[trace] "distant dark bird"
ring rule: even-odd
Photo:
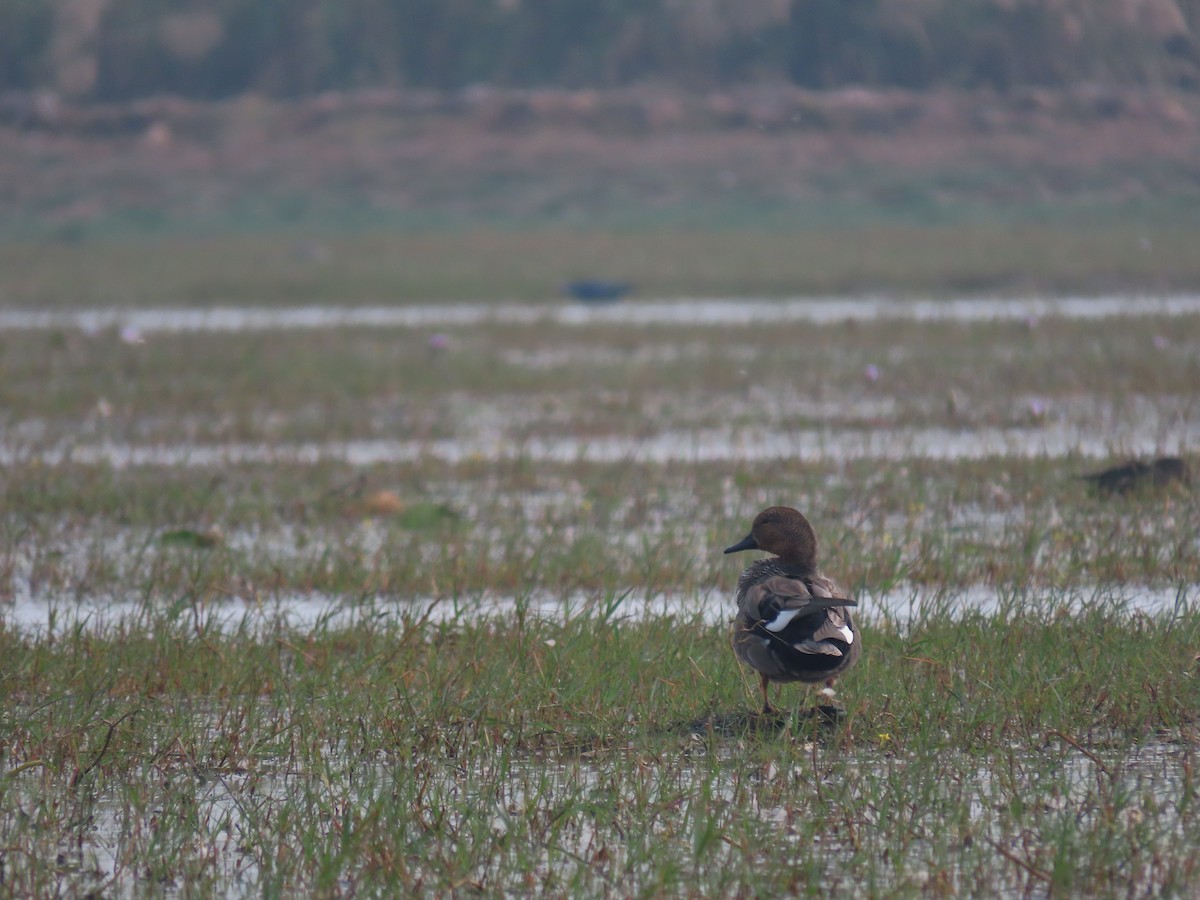
[[[599,304],[614,303],[633,290],[633,285],[628,282],[617,281],[602,279],[582,279],[569,282],[563,286],[564,293],[573,298],[587,304]]]
[[[1180,457],[1162,457],[1149,462],[1132,461],[1094,473],[1085,474],[1080,478],[1095,485],[1099,493],[1108,495],[1119,494],[1123,495],[1147,487],[1161,488],[1174,483],[1190,485],[1191,477],[1187,464]]]
[[[768,698],[769,682],[824,683],[830,695],[836,678],[857,663],[862,647],[848,607],[858,606],[835,582],[821,574],[817,566],[817,538],[809,521],[797,510],[787,507],[770,507],[757,514],[748,537],[724,550],[726,554],[749,550],[763,550],[777,555],[754,562],[739,577],[736,597],[737,609],[732,628],[732,645],[737,658],[759,674],[764,715],[773,713]]]

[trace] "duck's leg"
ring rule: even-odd
[[[774,711],[769,702],[768,695],[769,680],[765,674],[759,673],[760,679],[760,688],[763,699],[763,715],[772,715]]]

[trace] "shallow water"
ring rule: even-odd
[[[235,597],[215,603],[195,603],[168,611],[154,606],[108,598],[73,599],[24,596],[0,607],[0,620],[5,627],[38,636],[80,628],[97,633],[113,629],[150,629],[160,626],[166,616],[227,634],[243,633],[261,637],[289,631],[336,630],[362,625],[410,622],[424,619],[434,624],[509,619],[519,614],[559,622],[579,616],[599,616],[609,620],[637,620],[662,617],[699,618],[714,625],[729,621],[733,610],[732,598],[723,593],[684,595],[640,594],[634,589],[611,595],[579,594],[564,597],[542,594],[520,597],[487,594],[453,599],[415,598],[403,600],[385,597],[348,601],[322,593],[296,594],[259,602]],[[902,626],[928,615],[957,616],[971,611],[990,615],[1005,610],[1031,610],[1041,613],[1076,612],[1097,606],[1123,614],[1175,615],[1192,609],[1200,598],[1200,586],[1150,587],[1139,585],[1083,585],[1064,590],[1033,588],[1019,591],[981,584],[961,588],[932,590],[904,584],[882,594],[860,594],[858,614],[865,627],[886,622]]]
[[[264,410],[255,416],[257,423],[235,440],[226,415],[172,414],[160,409],[111,422],[98,412],[83,418],[34,416],[6,421],[0,441],[0,459],[10,461],[39,452],[43,463],[56,464],[74,452],[81,463],[97,457],[120,465],[153,464],[185,465],[189,455],[201,460],[214,453],[255,462],[268,454],[300,461],[307,455],[349,460],[498,459],[533,454],[545,459],[602,459],[648,453],[648,460],[678,461],[709,453],[716,459],[799,458],[827,455],[882,458],[923,455],[959,458],[1023,448],[1024,455],[1057,455],[1079,443],[1083,455],[1096,456],[1087,447],[1123,452],[1172,452],[1189,444],[1200,429],[1200,400],[1182,393],[1126,394],[1118,399],[1094,393],[1073,393],[1048,397],[1030,394],[973,400],[962,390],[954,390],[952,410],[944,393],[906,393],[902,398],[879,390],[845,390],[814,397],[789,385],[770,392],[752,384],[747,390],[695,393],[662,390],[621,398],[619,412],[597,409],[594,393],[570,392],[495,395],[484,402],[478,394],[453,393],[408,419],[395,413],[365,417],[339,442],[324,441],[328,424],[307,410]]]
[[[1000,428],[901,427],[853,430],[826,428],[778,430],[752,428],[669,431],[650,436],[607,435],[516,438],[507,437],[406,440],[380,439],[283,443],[137,444],[110,442],[60,444],[50,449],[0,444],[0,466],[34,461],[41,465],[106,465],[118,468],[154,466],[208,468],[228,465],[341,462],[357,467],[425,460],[452,463],[524,460],[552,463],[685,463],[781,460],[822,461],[925,459],[958,460],[1001,456],[1031,458],[1075,456],[1093,459],[1178,452],[1183,448],[1200,444],[1200,421],[1182,421],[1154,433],[1134,429],[1116,432],[1068,422],[1050,422],[1039,426]]]
[[[889,783],[929,777],[925,761],[866,750],[830,763],[814,748],[811,763],[743,765],[737,747],[697,740],[693,746],[659,757],[653,765],[629,765],[618,751],[593,761],[578,754],[520,757],[500,764],[487,756],[464,768],[457,759],[427,760],[417,769],[386,757],[329,752],[317,772],[281,765],[279,771],[215,771],[189,766],[162,777],[174,794],[192,793],[190,828],[171,831],[169,839],[189,841],[182,858],[198,857],[226,896],[257,896],[265,854],[307,851],[297,834],[276,834],[263,824],[301,809],[397,809],[401,821],[435,814],[449,833],[469,832],[473,818],[481,816],[496,844],[479,875],[496,886],[527,872],[542,880],[553,872],[568,873],[574,864],[601,869],[597,883],[619,874],[631,887],[653,877],[651,858],[637,858],[617,816],[595,815],[593,809],[640,809],[651,797],[648,830],[685,852],[692,847],[692,831],[666,825],[688,814],[724,822],[751,813],[773,845],[772,853],[807,858],[808,829],[796,822],[796,786],[845,779],[850,793],[839,803],[859,809],[861,833],[817,829],[821,866],[828,883],[865,888],[844,864],[862,852],[895,851],[888,838],[896,814],[875,807],[868,796],[879,796]],[[939,756],[939,770],[949,777],[922,787],[927,804],[961,807],[984,844],[1019,846],[1024,827],[1052,827],[1061,816],[1074,819],[1073,833],[1088,834],[1115,813],[1130,831],[1152,817],[1155,833],[1185,841],[1191,815],[1179,798],[1190,791],[1191,753],[1172,744],[1154,741],[1128,747],[1088,750],[1050,742],[1036,755],[998,752],[1003,761],[946,747]],[[76,869],[75,885],[94,880],[120,896],[140,895],[146,888],[138,843],[162,852],[148,836],[162,829],[158,817],[168,815],[167,791],[155,794],[155,786],[134,784],[129,792],[140,801],[132,805],[126,796],[103,794],[89,801],[86,825],[59,840],[60,864]],[[912,886],[933,880],[944,845],[933,833],[935,812],[924,810],[908,819],[910,851],[873,868],[876,879]],[[706,865],[746,866],[745,851],[737,842],[715,841],[707,852]],[[1013,791],[1027,791],[1040,799],[1022,821],[1011,809]],[[409,858],[406,877],[437,873],[436,859]],[[996,864],[990,878],[1021,882],[1020,873],[986,850]],[[556,827],[540,833],[537,847],[528,849],[529,823],[552,817]],[[26,778],[13,784],[25,804],[37,805],[37,787]],[[1131,876],[1148,895],[1156,892],[1153,869]],[[353,893],[355,865],[346,866],[339,886]],[[696,761],[712,753],[719,767]],[[329,839],[337,840],[336,822],[330,820]],[[182,886],[168,880],[158,889]]]
[[[639,301],[600,307],[503,302],[453,303],[400,306],[310,306],[286,308],[221,306],[204,309],[86,309],[66,311],[0,310],[0,331],[72,329],[94,332],[111,328],[129,329],[131,334],[162,332],[234,332],[341,327],[445,327],[489,323],[513,325],[546,323],[569,326],[596,324],[732,326],[763,323],[808,322],[816,324],[885,320],[962,322],[1021,321],[1040,318],[1097,319],[1134,316],[1180,316],[1200,314],[1200,294],[1174,295],[1117,295],[1086,297],[1043,297],[934,300],[904,299],[879,296],[772,300],[757,298],[685,298]]]

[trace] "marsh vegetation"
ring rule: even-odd
[[[173,333],[63,327],[0,331],[4,496],[0,533],[0,819],[3,889],[18,894],[218,891],[254,895],[387,893],[756,894],[841,891],[882,896],[1019,893],[1188,894],[1195,886],[1200,830],[1195,793],[1200,502],[1181,487],[1104,499],[1075,477],[1112,457],[1193,450],[1200,416],[1200,315],[1085,320],[784,322],[768,326],[478,321],[438,326],[441,342],[420,326]],[[860,597],[865,656],[838,688],[845,720],[820,729],[799,713],[812,702],[796,687],[774,697],[791,714],[780,724],[756,720],[756,680],[736,666],[725,635],[739,562],[721,555],[760,507],[787,502],[805,510],[821,534],[823,566]]]

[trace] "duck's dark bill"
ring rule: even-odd
[[[738,543],[727,548],[723,552],[726,554],[752,549],[758,549],[758,546],[752,534],[751,534]]]

